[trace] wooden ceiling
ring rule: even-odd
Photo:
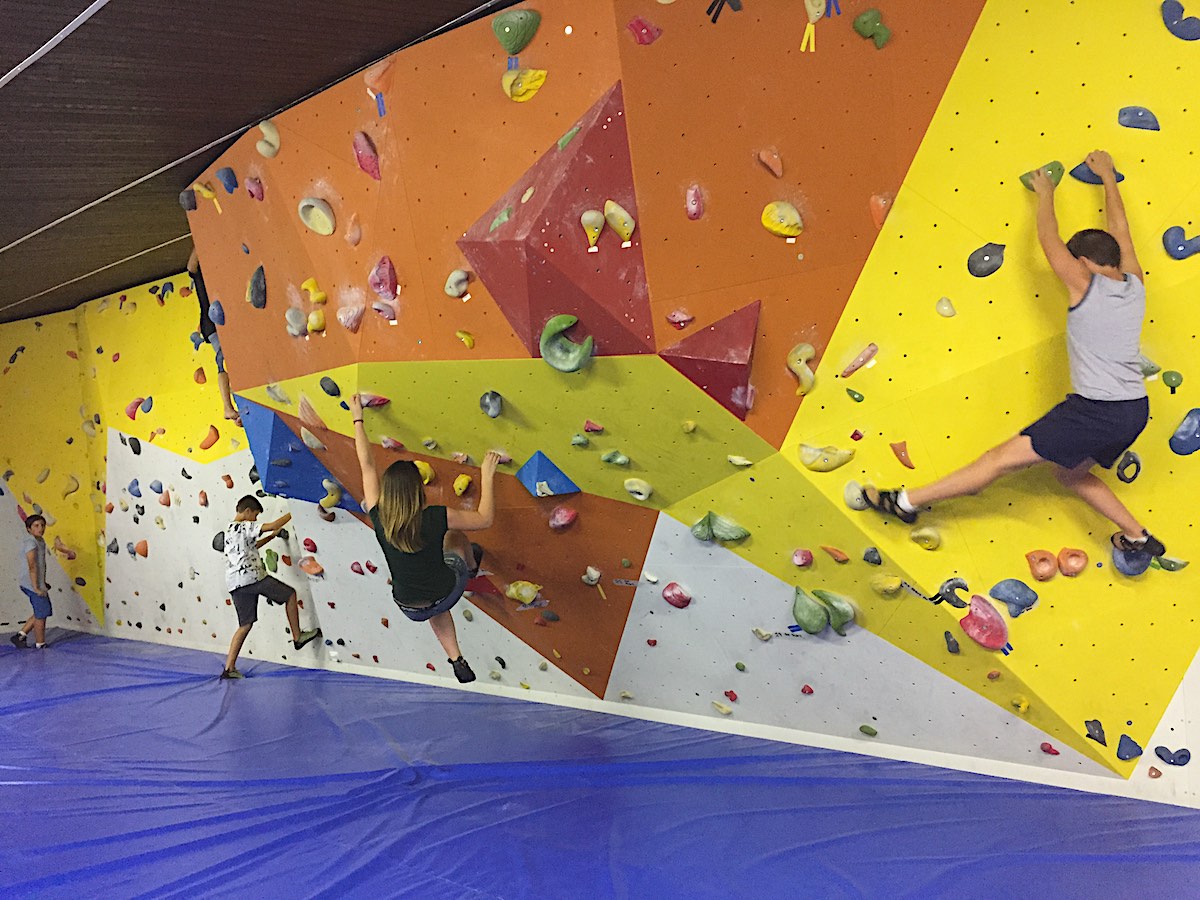
[[[337,4],[321,0],[210,0],[204,3],[164,3],[156,0],[67,0],[10,0],[4,3],[0,51],[0,105],[0,323],[70,309],[81,302],[181,271],[191,250],[187,220],[177,197],[243,130],[402,47],[514,4],[515,0],[355,0]],[[65,30],[62,40],[20,71],[14,71]]]

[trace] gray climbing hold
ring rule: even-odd
[[[218,533],[213,537],[212,546],[216,552],[223,553],[225,549],[225,534],[223,531]]]
[[[1124,483],[1131,483],[1141,474],[1142,464],[1139,455],[1133,451],[1126,451],[1122,457],[1116,468],[1117,479]]]
[[[1095,741],[1103,746],[1107,746],[1104,730],[1100,720],[1085,720],[1086,736]]]
[[[864,561],[871,565],[878,566],[882,565],[882,559],[879,550],[875,547],[869,547],[864,551],[863,558]]]
[[[1128,106],[1120,109],[1118,115],[1118,124],[1124,127],[1156,131],[1160,130],[1160,124],[1153,112],[1144,107],[1136,106]]]
[[[944,636],[948,652],[952,654],[958,654],[960,651],[960,645],[950,631],[945,631]]]
[[[980,278],[987,277],[993,274],[1003,265],[1005,244],[988,243],[972,252],[968,258],[967,265],[968,270],[971,275]]]
[[[247,286],[246,299],[254,308],[261,309],[265,308],[267,299],[264,267],[259,265],[251,277]]]
[[[489,418],[496,418],[500,416],[503,410],[503,398],[497,391],[491,390],[480,396],[479,404],[481,409]]]
[[[323,376],[320,380],[319,384],[322,390],[328,395],[332,397],[339,397],[341,394],[340,388],[336,382],[331,378],[327,376]]]
[[[186,189],[179,194],[179,202],[181,207],[188,212],[197,210],[197,203],[195,191],[192,189]]]
[[[939,602],[946,602],[952,607],[961,609],[966,608],[970,605],[956,594],[958,590],[970,590],[967,583],[962,577],[953,577],[942,583],[934,599],[935,604]]]
[[[1012,578],[1003,580],[995,585],[989,593],[992,598],[1004,603],[1007,607],[1010,617],[1016,618],[1036,605],[1038,594],[1022,581]]]

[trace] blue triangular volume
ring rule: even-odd
[[[238,397],[237,403],[264,492],[280,496],[317,503],[326,495],[322,480],[338,481],[304,443],[275,412],[257,403]],[[343,496],[337,506],[351,512],[360,512],[360,504],[344,489]]]
[[[516,473],[516,477],[533,496],[552,496],[579,492],[580,488],[566,475],[541,451],[537,451]]]

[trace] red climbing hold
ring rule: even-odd
[[[704,328],[700,329],[673,345],[662,350],[659,355],[668,363],[735,416],[744,420],[751,404],[750,374],[753,349],[758,327],[760,302],[756,301]]]
[[[378,567],[369,560],[365,562],[365,566],[368,572],[372,574],[376,574]]]
[[[309,553],[313,553],[317,552],[317,546],[311,538],[304,538],[302,542],[305,551]]]
[[[1041,742],[1040,747],[1041,751],[1046,754],[1055,756],[1060,755],[1059,751],[1049,742]]]
[[[431,671],[437,671],[432,663],[426,663],[426,668]]]
[[[732,702],[736,702],[738,699],[736,692],[729,690],[724,692],[724,696]]]
[[[657,645],[657,640],[653,639],[648,639],[647,641],[647,645],[651,647],[653,647]]]
[[[1006,622],[992,604],[981,595],[974,595],[971,600],[970,611],[967,616],[960,620],[960,626],[966,634],[986,649],[998,650],[1008,645],[1008,630]]]
[[[801,688],[802,694],[807,695],[811,695],[814,693],[814,689],[810,685],[806,684]]]

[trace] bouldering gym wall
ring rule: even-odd
[[[5,765],[18,823],[0,860],[19,896],[264,893],[281,896],[713,895],[792,889],[802,865],[810,896],[1012,896],[1033,884],[1063,896],[1125,896],[1190,884],[1200,851],[1200,784],[1187,760],[1200,704],[1194,493],[1200,445],[1195,292],[1200,285],[1199,22],[1175,3],[890,2],[747,0],[539,0],[488,16],[393,54],[251,128],[181,193],[242,423],[226,420],[190,274],[181,271],[53,315],[0,325],[3,377],[4,628],[16,628],[30,612],[15,584],[25,516],[46,515],[53,617],[48,651],[3,650]],[[1105,481],[1169,548],[1138,576],[1117,571],[1105,522],[1042,467],[933,508],[915,528],[859,508],[859,485],[927,484],[1010,437],[1069,393],[1065,292],[1041,254],[1025,172],[1055,163],[1060,230],[1104,227],[1103,190],[1083,160],[1096,147],[1112,151],[1149,292],[1142,350],[1151,423]],[[474,536],[487,555],[454,614],[463,651],[480,680],[460,688],[431,630],[408,622],[392,602],[386,563],[365,516],[347,397],[360,392],[376,464],[420,460],[430,503],[475,509],[483,454],[500,450],[495,526]],[[302,622],[324,638],[294,651],[282,612],[265,606],[243,653],[244,682],[216,680],[235,623],[219,541],[240,496],[258,492],[269,518],[291,513],[288,535],[263,550],[268,569],[298,590]]]

